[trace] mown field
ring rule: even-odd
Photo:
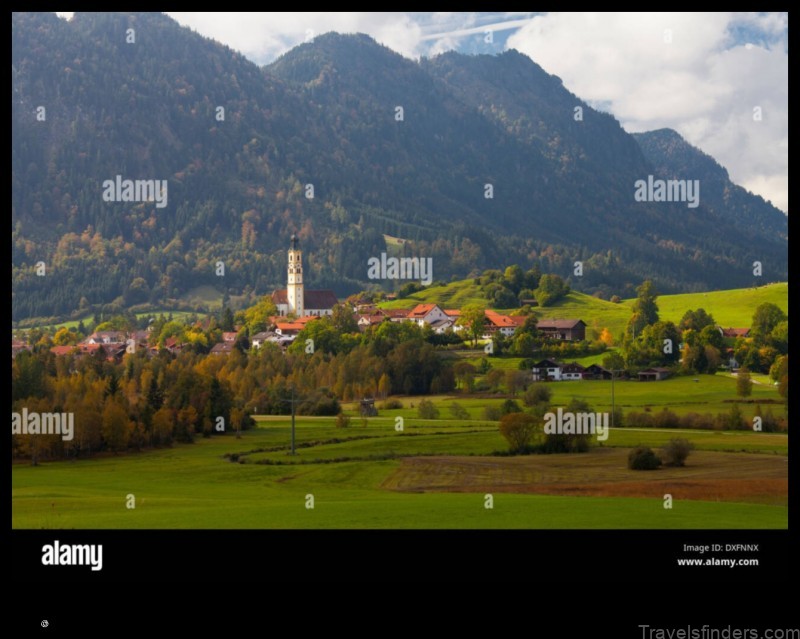
[[[787,435],[748,432],[684,431],[626,428],[613,430],[606,442],[586,454],[513,457],[492,455],[507,448],[495,424],[478,419],[454,420],[444,410],[453,397],[434,397],[442,409],[442,420],[419,420],[411,405],[421,398],[403,398],[407,406],[363,421],[354,415],[349,428],[335,428],[333,418],[297,418],[297,455],[289,455],[290,423],[287,417],[261,417],[255,430],[246,431],[240,440],[230,434],[153,451],[70,462],[44,463],[35,468],[20,462],[12,467],[12,526],[18,528],[660,528],[783,528],[787,526],[788,450]],[[629,448],[641,443],[658,448],[674,436],[687,437],[695,446],[686,468],[639,472],[627,470],[624,462]],[[663,383],[663,402],[669,385],[680,395],[685,382],[695,395],[688,400],[716,405],[732,393],[682,380],[670,380]],[[650,391],[626,393],[626,402],[653,402],[657,384],[640,384]],[[477,416],[487,399],[459,399],[468,412]],[[572,391],[553,383],[559,401],[566,401]],[[673,509],[663,508],[663,494],[673,495]],[[583,394],[596,391],[599,405],[601,390],[590,391],[593,382],[583,382]],[[485,494],[493,494],[493,509],[485,508]],[[135,496],[136,508],[126,508],[129,494]],[[404,417],[402,431],[396,430],[396,416]],[[314,509],[305,507],[313,494]],[[730,386],[734,380],[719,378]]]

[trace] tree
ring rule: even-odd
[[[265,296],[255,305],[245,310],[244,315],[245,323],[249,335],[254,335],[260,332],[267,330],[270,322],[269,317],[277,315],[277,309],[270,297]]]
[[[712,315],[708,314],[703,308],[699,308],[695,311],[690,309],[685,312],[679,323],[679,329],[683,331],[689,329],[699,332],[700,331],[707,326],[715,326],[715,322]]]
[[[620,353],[615,351],[604,356],[602,360],[602,367],[608,370],[614,371],[617,370],[621,370],[625,368],[625,363],[624,359]]]
[[[417,416],[421,419],[439,419],[439,409],[430,400],[422,399],[418,405]]]
[[[116,453],[120,450],[124,450],[127,446],[129,434],[128,427],[128,417],[127,413],[121,404],[117,401],[110,399],[105,405],[102,416],[102,433],[106,444],[110,449]]]
[[[333,327],[338,331],[340,335],[346,333],[356,333],[359,331],[358,324],[349,306],[345,304],[337,304],[333,306],[331,319]]]
[[[752,391],[752,381],[750,373],[747,368],[740,368],[737,374],[737,378],[736,389],[737,395],[744,398],[750,396]]]
[[[479,304],[468,304],[463,307],[462,311],[457,323],[464,327],[473,342],[473,347],[477,346],[477,342],[483,334],[486,322],[485,311],[484,307]]]
[[[665,466],[679,467],[683,467],[690,452],[695,446],[685,438],[672,438],[663,448],[663,462]]]
[[[788,319],[785,313],[776,305],[772,303],[766,302],[758,306],[753,316],[751,324],[751,334],[758,344],[765,341],[776,326],[780,323]]]
[[[652,281],[646,279],[637,289],[637,298],[633,305],[633,314],[628,324],[628,333],[634,336],[640,334],[644,327],[655,323],[659,321],[658,308],[656,301],[658,294]]]
[[[547,274],[540,277],[539,285],[535,292],[536,299],[540,306],[545,307],[553,304],[565,296],[569,291],[569,287],[565,285],[564,281],[560,276],[553,274]]]
[[[391,383],[389,378],[387,374],[383,373],[380,378],[378,385],[378,393],[381,398],[384,399],[388,396],[391,391]]]
[[[71,331],[64,327],[63,327],[55,333],[53,340],[53,344],[57,346],[66,345],[71,345],[75,344],[79,341],[79,337],[78,333]]]
[[[532,440],[539,430],[538,420],[532,415],[520,412],[512,412],[506,414],[501,417],[499,427],[501,435],[505,438],[509,445],[509,450],[513,453],[522,453],[528,451]]]

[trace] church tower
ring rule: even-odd
[[[288,312],[295,314],[298,318],[304,316],[305,312],[304,305],[304,293],[302,269],[302,253],[298,246],[298,238],[294,233],[291,238],[291,247],[288,252],[288,275],[287,290]]]

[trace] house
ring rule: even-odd
[[[297,322],[278,322],[276,324],[275,333],[282,337],[296,337],[305,327],[305,323]]]
[[[544,359],[534,364],[532,368],[533,378],[534,381],[560,381],[562,368],[560,364],[552,360]]]
[[[526,318],[523,316],[509,316],[498,313],[492,310],[485,310],[486,323],[484,339],[490,339],[492,334],[498,332],[507,337],[511,337],[519,327],[523,325]]]
[[[360,331],[364,331],[371,326],[375,326],[380,324],[385,321],[389,321],[389,318],[383,314],[360,314],[357,323]]]
[[[223,332],[222,335],[223,342],[231,342],[231,343],[235,342],[237,337],[237,333],[235,332]]]
[[[564,364],[561,370],[561,380],[582,380],[586,368],[576,362]]]
[[[429,326],[433,329],[434,333],[439,334],[443,334],[449,329],[455,328],[455,321],[451,318],[443,320],[437,320],[430,323]]]
[[[100,332],[95,332],[85,339],[83,343],[88,344],[116,344],[125,343],[127,336],[124,331],[102,331]]]
[[[250,339],[250,343],[252,348],[260,348],[265,342],[270,341],[277,341],[278,335],[277,333],[270,331],[263,331],[253,335]]]
[[[233,342],[222,342],[214,345],[210,351],[210,354],[217,355],[229,354],[234,350],[235,346]]]
[[[667,378],[672,373],[669,369],[661,367],[654,367],[639,371],[638,376],[639,381],[659,381]]]
[[[381,312],[392,321],[397,322],[406,321],[409,313],[409,311],[405,309],[383,309]]]
[[[609,370],[602,367],[597,364],[593,364],[586,367],[583,374],[583,379],[604,380],[610,380],[612,377],[612,371]]]
[[[436,304],[419,304],[407,313],[407,320],[416,322],[420,327],[438,321],[450,319],[446,313]]]
[[[735,339],[740,337],[745,338],[750,336],[750,328],[726,328],[718,327],[721,333],[724,338],[730,338]]]
[[[30,351],[30,346],[26,343],[22,341],[12,339],[12,361],[19,354],[24,351]]]
[[[581,319],[542,319],[537,324],[537,329],[546,335],[546,337],[565,341],[581,341],[585,339],[585,333],[586,325]]]

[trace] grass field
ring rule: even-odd
[[[749,327],[754,312],[758,305],[765,302],[772,302],[788,313],[788,282],[767,284],[762,287],[688,294],[662,295],[657,298],[660,319],[678,323],[687,309],[703,308],[712,314],[716,322],[725,327]],[[631,314],[632,298],[616,304],[574,291],[551,307],[535,308],[537,316],[548,319],[561,318],[581,318],[589,328],[608,328],[615,339],[624,331]],[[411,308],[419,303],[437,303],[443,308],[458,308],[468,303],[487,304],[485,300],[471,278],[450,283],[445,286],[433,286],[402,299],[380,304],[382,308]]]
[[[587,454],[488,458],[496,469],[476,483],[475,472],[449,472],[460,464],[477,463],[506,446],[493,423],[449,420],[407,420],[403,432],[396,431],[392,417],[371,418],[366,427],[334,428],[333,418],[298,418],[298,455],[288,455],[289,421],[285,416],[258,419],[259,428],[245,432],[240,440],[230,434],[154,451],[73,462],[44,463],[37,467],[16,463],[12,469],[12,525],[16,528],[781,528],[787,526],[787,509],[783,493],[787,468],[787,436],[746,432],[687,432],[615,429],[605,446]],[[624,468],[625,447],[641,442],[656,446],[679,433],[697,445],[687,468],[643,474]],[[438,484],[425,488],[409,484],[408,467],[421,459],[438,470],[422,474]],[[663,491],[672,490],[676,505],[670,510],[663,509]],[[487,491],[495,497],[493,510],[483,507]],[[129,494],[136,498],[136,509],[125,508]],[[745,454],[702,451],[747,450]],[[314,509],[306,508],[308,496],[313,495]],[[230,460],[229,454],[239,454],[239,464]],[[597,477],[594,494],[588,487]]]

